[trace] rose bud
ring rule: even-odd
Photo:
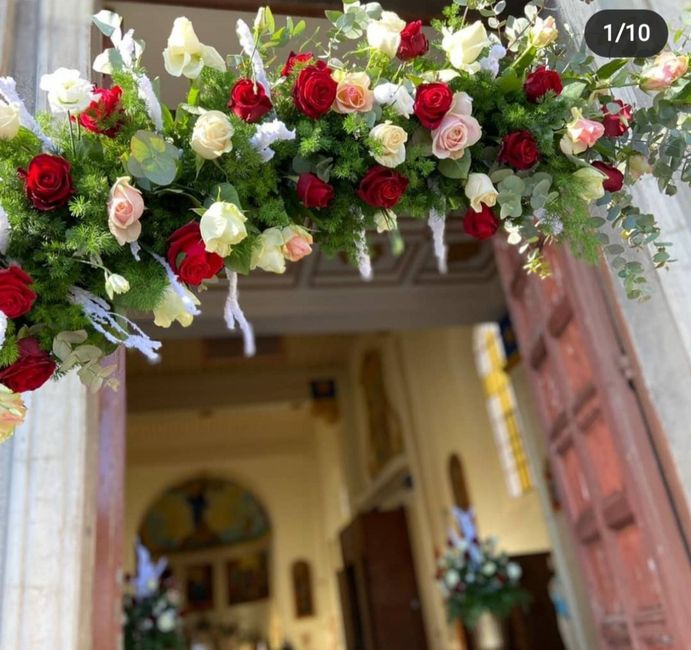
[[[264,88],[259,82],[254,82],[249,79],[241,79],[236,82],[231,91],[228,107],[236,116],[245,121],[251,123],[256,122],[272,109],[273,105]]]
[[[463,218],[463,224],[464,232],[475,239],[482,240],[489,239],[497,232],[499,225],[499,220],[492,211],[491,208],[483,204],[480,210],[476,211],[471,208],[466,212]]]
[[[286,77],[291,75],[296,64],[306,64],[313,60],[314,56],[312,52],[299,53],[295,53],[291,51],[289,56],[281,71],[281,76]]]
[[[321,180],[315,175],[311,173],[302,173],[299,178],[296,189],[298,198],[301,204],[305,207],[311,209],[315,208],[319,209],[328,207],[335,195],[333,186]]]
[[[563,85],[560,76],[556,71],[548,69],[546,66],[540,66],[527,75],[523,88],[527,99],[532,103],[536,103],[550,91],[554,92],[555,95],[559,95],[563,89]]]
[[[0,383],[17,393],[35,390],[44,384],[55,372],[56,364],[48,353],[41,349],[37,339],[33,337],[26,337],[18,340],[18,359],[12,364],[0,370]]]
[[[616,168],[601,161],[592,162],[592,166],[607,176],[607,177],[603,182],[603,187],[606,192],[616,192],[622,189],[624,182],[624,174]]]
[[[401,41],[397,51],[397,57],[403,61],[408,61],[422,55],[426,54],[429,48],[429,43],[422,29],[422,20],[409,22],[400,33]]]
[[[95,98],[78,117],[79,124],[85,129],[94,133],[104,135],[111,138],[116,136],[124,124],[125,115],[121,104],[122,88],[116,85],[111,88],[94,88],[93,93]]]
[[[499,162],[507,164],[515,169],[520,170],[528,169],[538,162],[539,156],[539,151],[537,143],[533,135],[529,131],[523,130],[508,133],[504,136],[498,158]]]
[[[180,280],[196,287],[204,280],[212,278],[222,269],[224,264],[223,259],[220,255],[206,250],[206,246],[202,236],[199,223],[193,221],[175,231],[168,239],[169,248],[167,254],[167,261]]]

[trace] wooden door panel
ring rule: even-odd
[[[516,251],[503,242],[497,242],[497,261],[520,347],[525,355],[539,412],[547,435],[551,460],[577,544],[592,607],[599,628],[602,648],[644,650],[691,648],[691,628],[680,602],[691,603],[691,571],[681,531],[677,524],[634,388],[623,371],[623,352],[595,270],[580,264],[555,247],[546,251],[553,275],[545,281],[525,274]]]

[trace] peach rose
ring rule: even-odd
[[[644,90],[664,90],[670,86],[688,71],[688,56],[682,55],[678,56],[671,52],[663,52],[656,57],[651,67],[644,71],[641,76],[640,87]]]
[[[282,232],[284,240],[282,251],[285,258],[292,262],[297,262],[311,253],[312,249],[313,237],[308,231],[301,227],[296,225],[292,225],[284,228]]]
[[[374,94],[370,87],[371,81],[367,73],[361,72],[356,73],[348,73],[336,80],[338,83],[336,95],[333,106],[334,111],[344,114],[358,112],[367,112],[372,110],[374,102]]]
[[[109,229],[121,246],[136,241],[141,233],[141,226],[140,219],[144,211],[145,207],[141,192],[130,184],[130,177],[119,177],[111,189],[108,204],[108,211]]]
[[[565,134],[560,143],[560,148],[565,154],[576,155],[582,153],[593,146],[600,138],[604,133],[604,125],[600,122],[583,118],[580,109],[572,108],[572,121],[566,124],[567,129]]]
[[[449,158],[455,160],[463,156],[466,148],[478,142],[482,134],[482,130],[478,121],[471,115],[472,107],[472,98],[463,92],[459,92],[454,95],[454,102],[437,129],[432,130],[432,146],[434,155],[440,159]]]

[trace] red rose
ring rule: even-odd
[[[433,129],[437,128],[452,105],[453,99],[453,93],[447,84],[436,82],[422,84],[417,87],[414,108],[414,112],[422,124],[429,129]]]
[[[504,136],[498,158],[499,162],[505,163],[517,170],[527,169],[533,166],[539,159],[539,151],[535,137],[528,131],[523,130],[510,133]]]
[[[559,73],[549,69],[544,65],[539,67],[527,75],[523,88],[527,99],[532,103],[537,103],[548,91],[552,91],[557,95],[561,94],[563,87]]]
[[[42,153],[36,156],[30,161],[27,170],[20,169],[18,173],[25,183],[26,196],[36,209],[43,211],[49,211],[63,206],[68,202],[74,191],[71,175],[71,166],[69,162],[60,156]]]
[[[336,96],[337,84],[331,75],[331,71],[323,61],[318,62],[301,70],[296,80],[293,90],[293,96],[296,107],[304,114],[313,119],[319,119],[328,112]]]
[[[239,79],[232,88],[228,107],[236,116],[245,121],[250,123],[258,121],[273,108],[272,102],[266,94],[264,87],[260,83],[256,83],[249,79]]]
[[[291,75],[296,64],[301,63],[308,63],[314,59],[312,52],[299,53],[297,54],[291,51],[289,56],[281,71],[282,76],[286,77]]]
[[[54,374],[56,365],[50,355],[41,349],[36,338],[32,337],[27,337],[18,341],[19,357],[14,363],[0,371],[0,382],[15,392],[19,393],[34,390],[40,387]]]
[[[168,262],[182,281],[197,287],[203,280],[211,278],[217,274],[223,266],[223,258],[215,253],[210,253],[206,251],[201,235],[199,224],[193,221],[175,231],[168,239],[169,247],[167,255]]]
[[[616,192],[622,189],[624,181],[624,174],[616,168],[601,161],[592,162],[592,166],[594,167],[607,176],[607,177],[603,182],[603,188],[608,192]]]
[[[608,137],[617,137],[622,135],[628,131],[633,118],[632,107],[621,100],[614,100],[607,103],[619,105],[620,109],[612,113],[608,110],[608,105],[601,106],[601,110],[604,115],[603,121],[604,129],[604,135]]]
[[[326,208],[330,204],[334,197],[334,190],[333,186],[321,180],[315,175],[311,173],[302,173],[299,178],[296,189],[298,198],[305,208]]]
[[[357,190],[357,194],[361,200],[372,207],[389,209],[396,205],[400,198],[406,190],[409,182],[407,178],[392,169],[379,165],[374,165],[361,180]]]
[[[13,265],[6,269],[0,270],[0,309],[8,318],[12,319],[20,317],[30,311],[36,299],[36,295],[29,287],[33,282],[32,278],[23,271],[20,267]]]
[[[80,125],[88,131],[110,137],[115,137],[123,126],[124,120],[124,113],[121,103],[122,89],[118,85],[111,88],[95,88],[93,92],[97,97],[78,117]]]
[[[463,220],[463,227],[466,234],[476,239],[483,240],[491,238],[497,232],[499,225],[499,220],[488,206],[483,204],[480,212],[476,211],[471,208],[465,214]]]
[[[397,53],[398,58],[403,61],[408,61],[425,54],[429,48],[429,43],[425,35],[422,30],[422,20],[417,20],[407,24],[400,34],[401,40]]]

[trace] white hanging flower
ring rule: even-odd
[[[374,219],[377,231],[380,234],[386,232],[398,230],[397,215],[390,210],[387,211],[379,211],[374,215]]]
[[[404,162],[406,157],[405,143],[407,142],[408,136],[407,132],[402,128],[393,124],[388,120],[371,129],[369,136],[381,146],[377,153],[371,152],[376,161],[385,167],[394,168]]]
[[[20,109],[18,105],[13,103],[5,103],[0,100],[0,140],[11,140],[16,136],[19,131],[20,125]]]
[[[113,273],[106,273],[105,287],[107,295],[112,300],[115,294],[122,294],[127,293],[130,289],[130,284],[126,278],[121,275]]]
[[[470,72],[476,72],[480,66],[476,62],[482,52],[490,43],[484,24],[479,20],[455,32],[445,30],[442,42],[442,49],[446,52],[452,66],[459,70],[464,70]]]
[[[207,160],[215,159],[231,151],[233,146],[232,139],[234,129],[227,115],[217,110],[210,110],[202,114],[195,123],[191,139],[191,147],[199,156]]]
[[[407,88],[404,85],[388,82],[378,85],[374,90],[374,96],[376,103],[382,106],[391,106],[397,114],[408,119],[413,114],[414,108],[414,100]]]
[[[396,55],[401,42],[401,31],[405,28],[406,24],[395,12],[387,11],[383,11],[380,20],[371,21],[367,27],[367,37],[368,45],[372,48],[381,51],[390,58],[393,59]]]
[[[284,273],[286,269],[286,262],[283,254],[284,238],[281,229],[277,228],[269,228],[260,235],[259,240],[253,251],[251,261],[251,269],[259,268],[269,272],[280,274]]]
[[[163,52],[164,63],[166,71],[173,76],[179,77],[184,76],[190,79],[196,79],[200,74],[204,66],[212,68],[222,72],[226,70],[225,62],[215,48],[202,44],[199,40],[195,32],[191,21],[185,17],[178,17],[174,22],[172,31],[168,39],[167,46]]]
[[[240,209],[233,203],[217,201],[208,208],[201,218],[200,223],[201,236],[205,244],[206,251],[225,257],[230,254],[232,246],[238,244],[247,237],[247,231],[245,226],[246,218]]]
[[[79,71],[74,69],[61,68],[50,74],[43,75],[40,82],[40,88],[48,93],[48,100],[52,111],[59,114],[64,113],[77,114],[86,109],[94,98],[93,91],[93,85],[88,80],[81,78]]]
[[[154,324],[159,327],[166,328],[170,327],[174,321],[179,322],[183,327],[187,327],[193,323],[194,316],[187,308],[181,297],[172,286],[168,286],[165,290],[163,295],[157,306],[153,309],[154,319]],[[200,301],[193,293],[183,286],[182,289],[186,297],[192,304],[196,306],[200,305]]]

